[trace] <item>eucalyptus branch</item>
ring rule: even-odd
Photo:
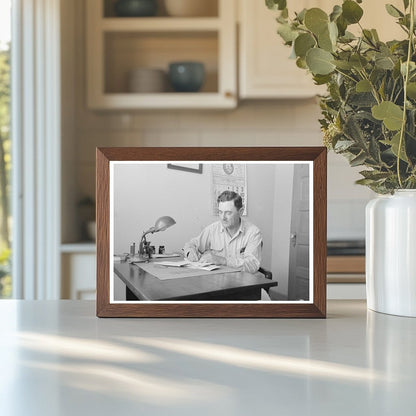
[[[395,97],[393,101],[395,104],[399,98],[399,97],[403,90],[403,88],[400,88]]]
[[[363,79],[367,80],[370,85],[372,94],[378,104],[380,104],[380,99],[377,91],[374,85],[369,78],[364,68],[362,66],[362,71],[360,71],[360,75],[361,75]]]
[[[414,29],[414,0],[410,0],[409,4],[410,8],[410,27],[409,32],[407,58],[406,62],[403,91],[404,91],[403,110],[402,123],[400,131],[400,136],[398,149],[397,160],[397,172],[399,184],[402,189],[403,187],[400,170],[400,158],[403,145],[406,122],[407,98],[407,85],[409,78],[409,71],[412,54],[413,45]]]
[[[396,88],[397,80],[394,80],[391,94],[389,98],[389,100],[395,102],[395,100],[393,100],[394,96],[393,98],[395,89]]]

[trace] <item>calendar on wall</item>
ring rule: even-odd
[[[212,164],[212,200],[213,214],[218,216],[218,209],[217,198],[222,192],[227,190],[236,192],[241,196],[244,210],[242,215],[247,215],[247,187],[246,168],[246,164],[226,163],[221,164]]]

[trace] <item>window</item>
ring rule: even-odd
[[[10,68],[11,22],[11,0],[0,0],[0,298],[7,298],[11,297],[12,291],[11,268],[10,269],[11,247],[10,228],[11,224],[10,205],[10,182],[11,160],[10,113]]]

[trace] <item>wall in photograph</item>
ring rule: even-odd
[[[186,241],[199,234],[205,226],[217,220],[218,217],[212,214],[211,196],[211,165],[204,165],[202,174],[198,174],[168,169],[166,164],[128,165],[115,165],[114,184],[114,215],[115,223],[114,246],[115,253],[127,252],[132,241],[138,245],[142,232],[153,226],[156,219],[164,215],[172,216],[176,220],[177,224],[163,232],[150,235],[149,239],[154,246],[164,245],[167,252],[180,250]],[[274,276],[284,279],[281,275],[287,271],[288,256],[284,259],[288,244],[284,230],[290,225],[290,213],[291,189],[293,178],[293,165],[257,164],[247,164],[248,211],[247,219],[257,225],[262,231],[264,244],[262,256],[262,265],[273,272]]]
[[[269,289],[277,292],[285,298],[288,296],[289,257],[290,241],[290,234],[292,207],[293,181],[294,165],[277,165],[275,171],[275,189],[273,205],[274,206],[272,234],[272,243],[273,247],[278,247],[273,256],[271,268],[278,281],[278,287]]]

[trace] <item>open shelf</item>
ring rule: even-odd
[[[218,41],[216,32],[207,32],[192,34],[185,32],[142,33],[130,32],[112,32],[105,34],[104,46],[105,62],[105,79],[104,94],[123,94],[130,93],[128,86],[128,79],[130,71],[139,68],[148,68],[164,70],[167,81],[169,64],[173,62],[184,61],[197,61],[203,63],[205,68],[205,81],[200,91],[191,95],[203,93],[218,93]],[[165,91],[155,94],[168,93],[175,93],[168,81],[166,82]],[[175,99],[185,98],[189,93],[180,93]]]
[[[103,31],[135,31],[139,32],[154,31],[164,32],[169,31],[201,31],[218,30],[220,27],[220,20],[214,17],[202,18],[188,18],[157,17],[153,18],[111,18],[103,19],[101,23],[101,27]]]
[[[219,0],[204,0],[203,8],[197,7],[198,11],[202,11],[193,17],[184,17],[187,19],[193,19],[196,17],[218,17],[219,13]],[[115,5],[117,0],[100,0],[103,6],[102,13],[102,17],[107,19],[110,18],[117,17],[115,11]],[[152,17],[142,17],[141,19],[151,18],[152,19],[160,17],[175,18],[174,16],[170,16],[168,12],[170,8],[165,6],[165,0],[156,0],[157,4],[157,9],[156,16]],[[120,17],[120,19],[129,20],[134,18],[132,17]],[[201,1],[199,0],[193,0],[196,1]]]
[[[92,109],[165,109],[169,108],[204,109],[236,108],[237,102],[236,43],[236,16],[235,3],[228,0],[213,0],[218,11],[215,16],[191,17],[168,17],[162,9],[158,16],[133,18],[121,17],[114,17],[112,1],[90,0],[86,3],[87,11],[87,97],[88,107]],[[185,93],[176,93],[167,81],[165,87],[158,89],[146,88],[139,91],[158,91],[149,93],[136,93],[137,89],[129,88],[129,75],[131,71],[144,68],[162,70],[167,75],[170,62],[192,61],[203,63],[205,70],[205,80],[199,92]]]

